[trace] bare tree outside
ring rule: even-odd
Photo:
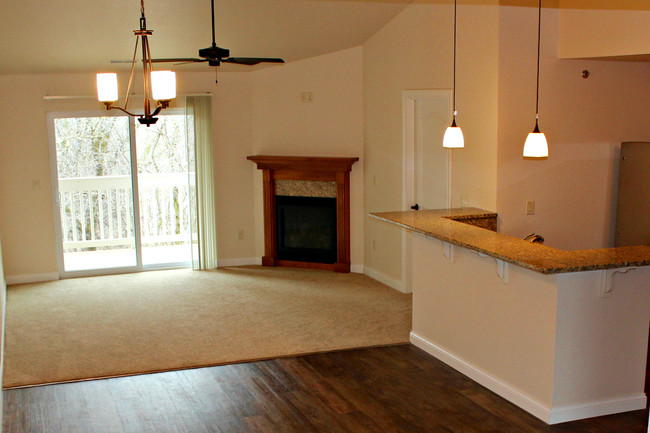
[[[107,117],[74,117],[54,119],[62,229],[64,252],[76,253],[134,248],[135,230],[133,220],[133,196],[131,176],[131,153],[130,118],[121,116]],[[189,200],[187,151],[187,134],[184,115],[160,115],[158,123],[149,128],[138,125],[135,129],[141,234],[143,249],[143,261],[166,260],[161,256],[145,258],[147,247],[189,245]]]

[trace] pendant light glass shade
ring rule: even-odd
[[[118,94],[117,75],[114,73],[98,73],[97,76],[97,84],[98,100],[101,102],[114,102],[118,100]]]
[[[457,21],[457,0],[454,0],[454,19],[453,28],[454,32],[453,39],[453,85],[452,94],[453,116],[452,124],[447,129],[443,138],[443,148],[464,148],[464,137],[461,128],[456,125],[456,117],[457,113],[456,108],[456,51],[457,39],[456,35]]]
[[[464,148],[464,137],[461,128],[457,126],[454,118],[452,125],[448,127],[444,135],[443,142],[443,148]]]
[[[152,97],[153,99],[158,101],[173,100],[176,96],[176,86],[175,73],[171,71],[151,71]]]
[[[534,130],[530,133],[528,135],[524,145],[523,153],[523,157],[528,158],[544,158],[549,156],[548,144],[544,133],[540,132],[538,124],[539,114],[539,90],[541,39],[541,22],[542,0],[539,0],[538,17],[537,72],[536,99],[536,120]]]
[[[548,157],[548,144],[544,133],[540,132],[537,122],[536,123],[535,129],[530,133],[528,135],[524,145],[523,155],[524,157],[541,158]]]

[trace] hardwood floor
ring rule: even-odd
[[[531,433],[538,432],[647,433],[647,411],[638,411],[553,426],[548,426],[413,346],[403,345],[313,355],[182,371],[4,391],[4,432],[90,433],[149,432],[167,433],[308,432],[415,432],[419,433],[432,432],[504,432]]]

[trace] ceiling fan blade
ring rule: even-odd
[[[153,63],[188,63],[203,62],[208,61],[208,59],[188,58],[163,58],[161,59],[151,59],[152,64]]]
[[[222,62],[227,63],[239,64],[246,65],[256,65],[260,63],[284,63],[284,59],[274,58],[266,58],[244,57],[230,57],[222,60]]]

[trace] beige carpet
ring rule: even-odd
[[[4,388],[178,369],[325,351],[408,342],[411,325],[411,296],[402,294],[363,275],[287,268],[235,267],[211,271],[174,270],[102,277],[73,279],[44,283],[9,286],[7,296]]]

